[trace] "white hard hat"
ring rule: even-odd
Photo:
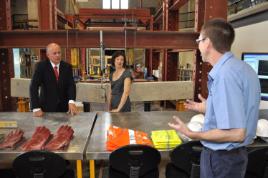
[[[188,123],[187,126],[190,130],[194,132],[198,132],[202,131],[203,124],[199,122],[195,121],[192,121]],[[181,139],[186,142],[191,141],[192,139],[182,134],[180,134]]]
[[[204,124],[204,115],[202,114],[196,114],[198,115],[194,115],[191,119],[190,122],[194,122],[192,121],[198,122],[202,124]]]
[[[194,121],[192,121],[188,123],[187,126],[191,131],[196,132],[200,132],[202,129],[203,124],[199,123],[201,122]]]
[[[268,120],[266,119],[259,119],[257,125],[256,135],[260,137],[268,137]]]

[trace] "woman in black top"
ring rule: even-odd
[[[120,51],[117,51],[113,54],[112,59],[112,64],[115,68],[115,70],[110,76],[111,87],[110,102],[109,104],[110,108],[110,112],[130,112],[131,110],[131,105],[129,97],[130,92],[131,88],[131,84],[132,80],[131,73],[130,71],[126,69],[126,58],[124,53]]]

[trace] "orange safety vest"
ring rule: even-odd
[[[147,133],[140,131],[133,130],[125,128],[121,128],[116,126],[113,126],[111,125],[108,130],[107,133],[106,149],[109,151],[112,151],[120,147],[131,144],[142,144],[152,146],[152,142],[149,138],[147,134]]]

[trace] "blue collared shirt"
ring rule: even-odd
[[[226,52],[214,66],[208,76],[208,89],[209,95],[206,104],[206,108],[205,121],[203,131],[206,131],[214,129],[220,129],[225,130],[239,128],[246,128],[246,136],[244,142],[240,143],[226,142],[222,143],[214,142],[202,141],[203,145],[213,150],[229,150],[250,144],[252,141],[256,133],[256,127],[259,113],[260,93],[260,84],[256,72],[247,64],[243,61],[236,59],[231,52]]]

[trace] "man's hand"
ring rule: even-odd
[[[198,98],[202,101],[200,102],[195,102],[191,100],[186,100],[186,102],[184,104],[185,108],[191,110],[203,113],[205,113],[206,109],[206,99],[201,96],[201,94],[198,94]]]
[[[70,103],[68,104],[69,108],[68,113],[72,114],[70,115],[74,115],[78,114],[78,110],[75,104],[74,103]]]
[[[188,137],[189,137],[189,133],[191,132],[184,122],[181,121],[179,117],[175,116],[173,116],[174,122],[174,123],[169,122],[168,125],[172,128],[178,131],[182,134],[183,134]]]
[[[45,114],[44,113],[40,108],[40,110],[33,112],[33,116],[36,117],[41,117]]]

